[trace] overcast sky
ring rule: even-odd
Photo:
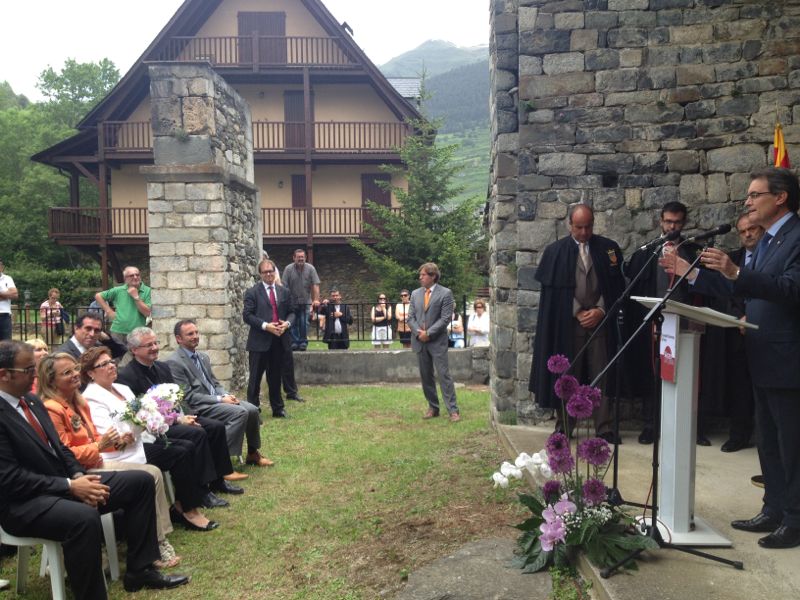
[[[35,86],[39,74],[49,66],[59,70],[66,58],[73,58],[80,62],[96,62],[104,58],[112,60],[123,75],[169,20],[183,0],[138,0],[134,2],[119,0],[5,0],[1,11],[5,25],[0,40],[0,81],[7,80],[16,93],[22,93],[32,100],[40,100],[41,96]],[[345,20],[354,31],[354,38],[374,63],[380,65],[430,39],[442,39],[460,46],[488,45],[489,29],[489,0],[327,0],[322,1],[341,24]]]

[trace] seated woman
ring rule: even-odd
[[[26,343],[34,348],[34,360],[37,367],[43,357],[47,355],[49,352],[48,344],[42,338],[37,337],[26,340]],[[34,379],[31,390],[33,394],[38,394],[38,377],[34,376]]]
[[[118,460],[140,464],[147,462],[161,470],[170,472],[175,486],[176,501],[172,509],[167,511],[175,521],[192,530],[209,531],[217,527],[218,523],[209,520],[198,509],[206,490],[198,481],[193,458],[195,454],[194,444],[187,440],[171,439],[167,446],[161,439],[146,443],[142,438],[143,434],[136,437],[132,448],[124,452]],[[117,375],[116,363],[112,359],[110,351],[107,347],[96,347],[88,350],[81,357],[81,378],[87,386],[83,394],[88,402],[92,419],[98,432],[127,428],[128,424],[120,421],[116,415],[124,413],[128,401],[135,397],[129,387],[115,382]]]
[[[155,502],[156,506],[156,522],[161,558],[156,564],[157,568],[174,567],[180,560],[165,535],[172,531],[162,472],[152,465],[138,464],[128,460],[121,462],[120,456],[136,454],[141,448],[141,443],[137,444],[131,432],[120,433],[117,428],[109,428],[101,436],[94,426],[87,403],[80,393],[80,369],[76,360],[70,354],[58,353],[43,358],[38,365],[39,393],[62,442],[71,450],[80,464],[88,471],[102,470],[107,471],[136,469],[145,470],[153,476],[156,484]]]
[[[448,333],[448,346],[452,348],[464,348],[465,343],[464,338],[464,329],[462,320],[458,312],[454,310],[447,327]]]

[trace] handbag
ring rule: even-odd
[[[71,321],[71,318],[69,313],[65,308],[61,307],[60,310],[61,319],[62,323],[67,323],[68,325]],[[63,326],[62,329],[63,331]]]

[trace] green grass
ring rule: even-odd
[[[507,526],[520,520],[518,504],[492,489],[488,478],[503,456],[487,419],[488,391],[458,388],[462,422],[452,425],[446,418],[422,421],[426,405],[419,387],[380,386],[303,387],[306,404],[288,403],[289,420],[265,419],[262,430],[263,454],[276,461],[274,469],[243,468],[252,476],[243,482],[246,494],[229,498],[233,507],[207,512],[222,524],[218,530],[203,534],[176,529],[169,538],[184,561],[175,571],[193,576],[189,585],[168,592],[138,592],[136,598],[196,599],[261,598],[296,600],[368,600],[401,586],[409,572],[476,538],[515,534]],[[27,598],[48,598],[50,583],[31,575]],[[0,577],[14,579],[16,561],[5,559]],[[110,586],[110,598],[127,597],[118,581]]]

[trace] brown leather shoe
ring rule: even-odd
[[[454,413],[450,414],[449,418],[450,422],[459,422],[461,419],[460,414],[456,412],[457,413]]]
[[[267,458],[261,455],[260,452],[257,451],[253,453],[249,453],[246,457],[245,463],[248,465],[252,465],[260,467],[270,467],[274,466],[274,462]]]
[[[429,408],[425,415],[424,415],[423,419],[429,419],[439,417],[439,412],[433,409]]]
[[[234,472],[223,476],[223,479],[227,481],[238,481],[246,479],[250,476],[247,474],[234,471]]]

